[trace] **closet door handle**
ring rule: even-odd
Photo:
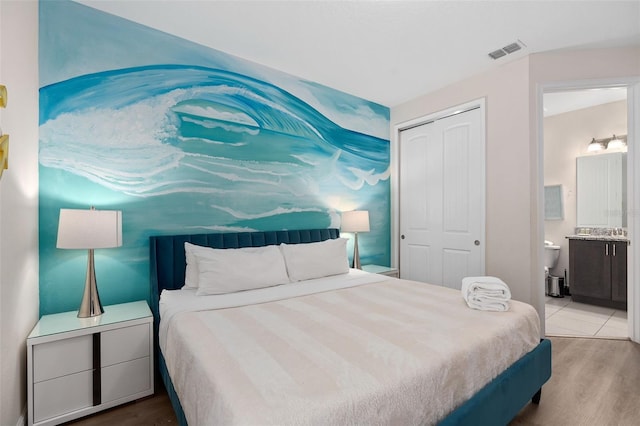
[[[605,246],[605,255],[608,256],[609,254],[609,243],[606,243]]]
[[[613,256],[616,256],[616,244],[614,243],[612,243],[613,251]]]

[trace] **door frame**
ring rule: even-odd
[[[481,233],[482,248],[481,253],[481,261],[483,268],[486,267],[486,98],[480,98],[474,100],[396,124],[393,128],[393,136],[390,147],[391,185],[391,266],[399,268],[399,263],[400,209],[400,196],[399,192],[400,184],[400,132],[407,129],[425,124],[443,118],[473,109],[479,108],[481,116],[481,135],[483,166],[482,178],[483,196],[481,214],[481,222],[483,226]]]
[[[627,261],[628,286],[627,290],[628,310],[628,334],[630,339],[635,342],[640,343],[640,250],[635,248],[640,240],[640,184],[633,184],[640,181],[640,78],[635,77],[587,80],[572,80],[538,84],[536,96],[537,134],[538,132],[537,148],[538,168],[537,172],[538,178],[537,204],[538,234],[537,240],[538,276],[535,282],[540,283],[536,293],[544,301],[544,207],[543,203],[544,195],[544,126],[543,99],[544,93],[563,91],[613,87],[627,87],[627,139],[628,143],[627,160],[627,225],[628,235],[632,244],[628,246]],[[544,316],[542,322],[544,335]]]

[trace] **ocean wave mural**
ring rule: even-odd
[[[361,235],[360,248],[363,263],[389,264],[389,140],[362,129],[350,129],[333,121],[329,116],[345,116],[345,107],[335,107],[331,115],[331,89],[300,82],[300,93],[323,93],[323,108],[296,94],[292,83],[286,89],[271,83],[262,67],[237,60],[237,72],[233,68],[233,57],[225,57],[225,61],[201,61],[199,53],[194,61],[142,64],[138,66],[117,67],[119,60],[103,71],[75,75],[40,87],[40,270],[41,314],[76,309],[82,293],[86,253],[55,249],[58,213],[60,208],[90,208],[123,210],[123,248],[96,251],[96,267],[103,304],[108,304],[148,298],[148,236],[160,234],[339,227],[341,211],[357,208],[370,210],[372,233]],[[66,2],[45,2],[41,4],[41,43],[51,43],[42,37],[54,31],[70,31],[63,23],[55,22]],[[98,22],[107,21],[115,32],[141,28],[137,25],[73,3],[66,5],[71,13],[87,14]],[[362,111],[367,102],[338,92],[339,104],[352,97],[355,111]],[[388,110],[372,103],[367,110],[388,121]],[[46,69],[60,65],[41,60],[41,74],[53,75]],[[142,27],[149,40],[167,35]],[[183,50],[191,45],[177,38]],[[203,47],[192,45],[198,53]],[[81,40],[85,34],[73,34]]]

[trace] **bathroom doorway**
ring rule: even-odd
[[[578,173],[579,163],[597,161],[612,158],[626,159],[627,127],[627,87],[610,87],[547,92],[543,96],[544,114],[544,160],[545,212],[544,228],[546,273],[552,277],[545,285],[545,312],[546,334],[554,336],[617,338],[627,339],[629,335],[625,303],[613,302],[601,296],[593,297],[580,288],[575,295],[571,295],[572,267],[578,272],[580,256],[575,255],[570,259],[570,241],[574,249],[585,241],[593,241],[609,253],[609,241],[625,241],[627,224],[620,212],[626,212],[626,192],[620,188],[620,206],[607,206],[607,200],[600,201],[595,197],[598,211],[618,212],[619,218],[594,218],[588,214],[585,194],[589,193],[585,183],[596,181],[600,187],[601,180],[587,175],[585,171]],[[626,183],[626,168],[621,168],[618,181]],[[600,145],[598,152],[589,147],[591,141]],[[612,285],[610,281],[602,282],[602,288]]]

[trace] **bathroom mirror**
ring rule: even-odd
[[[626,153],[613,153],[587,156],[577,158],[577,174],[576,178],[577,202],[577,227],[599,227],[606,228],[627,226],[626,209]]]
[[[549,185],[544,187],[544,206],[545,220],[564,220],[563,192],[562,185]]]

